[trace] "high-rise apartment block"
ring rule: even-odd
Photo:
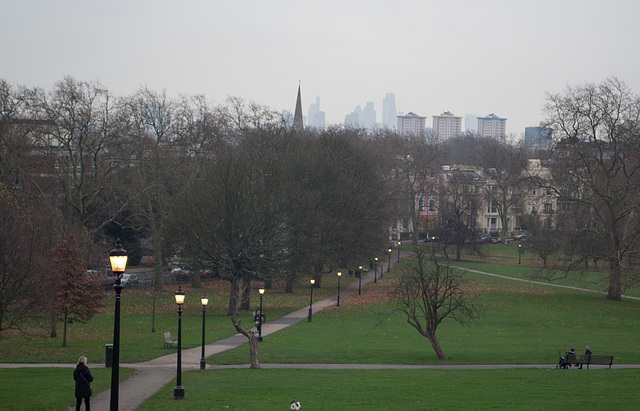
[[[433,116],[433,137],[442,140],[446,140],[452,137],[460,136],[462,131],[462,116],[454,116],[451,112],[447,111],[439,115]]]
[[[407,115],[401,115],[397,116],[397,132],[401,135],[410,135],[423,136],[425,132],[426,117],[420,116],[410,111]]]
[[[389,129],[395,129],[397,120],[397,111],[396,106],[395,97],[394,93],[386,93],[382,103],[382,126]]]
[[[506,118],[498,118],[495,114],[491,113],[485,117],[478,117],[478,128],[477,133],[482,137],[500,138],[504,139],[506,135]]]

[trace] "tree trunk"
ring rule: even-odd
[[[294,278],[290,277],[289,276],[286,280],[286,282],[285,293],[286,293],[290,294],[294,292],[293,285],[294,287]]]
[[[63,338],[62,346],[65,347],[66,347],[67,328],[67,323],[68,315],[66,312],[64,315]]]
[[[243,281],[242,287],[242,291],[241,295],[242,295],[240,307],[241,310],[249,310],[252,308],[250,307],[251,279],[249,278],[244,278]]]
[[[234,277],[231,281],[231,287],[229,300],[228,315],[233,316],[237,315],[239,311],[239,307],[240,289],[241,281],[240,277]]]
[[[249,342],[250,352],[250,368],[255,369],[260,368],[259,357],[258,338],[257,331],[255,327],[248,330],[242,329],[240,320],[237,323],[234,315],[231,319],[234,326],[237,331],[243,335],[248,338]]]
[[[448,358],[442,349],[435,335],[435,332],[426,335],[432,346],[437,355],[438,359],[445,360],[443,359],[448,359]]]
[[[50,338],[55,338],[57,337],[56,322],[56,314],[55,310],[52,310],[51,313],[51,318],[50,316],[51,323]]]
[[[609,299],[619,301],[621,300],[621,268],[616,254],[610,260],[609,281],[609,285],[607,294],[606,298]]]
[[[197,288],[201,288],[201,282],[200,271],[198,270],[194,270],[192,277],[192,287]]]

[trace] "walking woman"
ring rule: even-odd
[[[76,367],[73,374],[75,382],[75,395],[77,400],[76,405],[76,411],[80,411],[82,401],[83,397],[85,401],[85,410],[90,411],[90,398],[92,394],[90,383],[94,379],[87,366],[87,358],[84,356],[80,356]]]

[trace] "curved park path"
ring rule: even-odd
[[[119,410],[134,410],[176,377],[177,354],[173,353],[149,361],[131,364],[121,363],[121,367],[135,369],[134,374],[119,384]],[[297,368],[320,369],[471,369],[538,368],[555,368],[556,363],[537,365],[506,364],[484,365],[400,365],[378,364],[260,364],[262,368]],[[271,322],[263,324],[262,335],[267,336],[299,322],[307,318],[309,306],[307,306]],[[249,340],[239,333],[231,337],[208,344],[205,349],[207,357],[245,344]],[[182,371],[200,370],[201,346],[182,350]],[[98,411],[109,410],[110,404],[110,389],[91,397],[91,408]],[[494,276],[512,280],[591,292],[597,291],[567,286],[557,285],[508,277],[460,267],[454,267],[459,269],[490,276]],[[70,364],[0,364],[1,368],[52,367],[70,368]],[[314,313],[336,304],[337,295],[313,303]],[[358,290],[358,282],[355,282],[341,290],[341,297],[345,298]],[[227,366],[207,365],[207,369],[240,368],[248,368],[250,365],[231,365]],[[370,271],[362,279],[363,285],[374,281],[374,272]],[[640,368],[640,364],[621,365],[616,363],[616,368]],[[402,252],[401,257],[408,257],[411,252]],[[93,364],[93,369],[101,366]],[[640,299],[634,297],[625,298]]]

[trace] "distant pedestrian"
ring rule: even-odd
[[[75,396],[77,400],[76,403],[76,411],[80,411],[82,401],[83,397],[85,401],[85,410],[90,411],[90,397],[92,396],[92,392],[90,384],[93,378],[87,366],[87,358],[84,356],[80,356],[76,367],[73,374],[75,382]]]

